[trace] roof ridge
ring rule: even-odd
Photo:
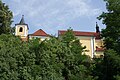
[[[96,33],[96,32],[84,31],[78,31],[74,30],[73,32],[85,32]],[[66,32],[68,30],[57,30],[60,31],[65,31]]]
[[[36,31],[31,35],[36,36],[48,36],[48,35],[44,30],[40,29]]]
[[[76,35],[74,36],[96,36],[94,37],[99,38],[99,35],[101,35],[95,32],[91,32],[79,31],[74,31],[72,32]],[[68,31],[66,30],[59,30],[58,35],[61,35],[65,33],[66,32]]]

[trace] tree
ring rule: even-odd
[[[113,49],[117,51],[118,50],[120,50],[116,48],[117,44],[118,44],[118,40],[120,36],[120,22],[119,24],[120,19],[119,16],[120,18],[120,13],[119,8],[120,10],[120,6],[119,3],[120,5],[120,0],[104,0],[106,3],[106,7],[108,11],[109,12],[102,12],[104,13],[97,18],[99,19],[103,19],[103,24],[107,25],[106,26],[106,28],[102,30],[102,37],[106,38],[105,39],[105,47],[108,49]]]
[[[9,9],[8,5],[4,5],[6,4],[1,2],[3,1],[0,0],[0,36],[2,33],[7,34],[5,33],[10,33],[12,21],[13,16],[11,11]]]
[[[62,39],[61,38],[62,42],[63,42],[69,45],[70,43],[77,39],[74,34],[72,29],[68,29],[66,33],[64,34],[62,35],[64,36],[60,36]]]
[[[85,55],[82,55],[83,48],[80,43],[76,38],[74,38],[75,36],[69,40],[69,41],[64,38],[70,37],[72,36],[67,36],[72,33],[72,31],[68,32],[63,36],[65,37],[60,39],[61,38],[51,37],[48,41],[47,39],[43,41],[39,41],[39,39],[29,40],[31,41],[26,42],[22,42],[19,37],[16,37],[10,34],[4,34],[0,35],[0,80],[80,80],[95,80],[95,78],[93,78],[91,71],[93,68],[91,63],[91,59]],[[66,43],[65,39],[66,40],[69,42]],[[118,76],[115,78],[119,78]]]
[[[61,39],[61,41],[65,44],[63,45],[67,45],[65,46],[69,48],[66,50],[70,50],[71,51],[67,53],[63,56],[68,55],[65,59],[66,62],[64,63],[65,67],[65,70],[64,68],[63,74],[66,80],[80,80],[78,79],[83,80],[95,80],[96,78],[97,77],[93,78],[92,74],[91,76],[91,71],[93,67],[91,66],[94,66],[90,63],[92,63],[91,59],[87,56],[86,55],[82,55],[83,49],[85,49],[85,47],[82,47],[80,42],[79,39],[76,38],[74,34],[72,29],[68,29],[66,33],[63,35],[62,35],[60,39]]]
[[[40,76],[35,77],[35,79],[38,78],[44,80],[76,80],[80,80],[78,79],[85,80],[94,80],[93,76],[91,76],[91,62],[90,58],[84,55],[82,55],[83,48],[80,43],[79,40],[76,39],[72,31],[73,30],[69,30],[64,34],[66,35],[61,36],[61,38],[52,37],[48,40],[45,40],[41,42],[36,40],[35,40],[30,44],[36,44],[32,46],[31,45],[31,50],[35,51],[36,57],[36,65],[32,72],[34,72],[32,73]],[[70,39],[67,38],[70,37]],[[39,73],[38,71],[39,69]],[[35,47],[37,48],[34,48]]]
[[[105,46],[106,50],[104,54],[104,56],[105,54],[104,59],[102,63],[104,67],[101,69],[104,69],[103,76],[104,74],[103,79],[104,80],[114,80],[115,78],[118,79],[120,74],[120,64],[119,66],[120,60],[119,61],[120,57],[120,52],[119,54],[120,50],[119,48],[120,46],[120,22],[119,24],[120,20],[120,0],[103,0],[106,2],[106,6],[107,12],[103,12],[98,18],[98,19],[102,19],[104,25],[105,23],[106,27],[106,28],[102,30],[102,37],[104,38]]]
[[[30,51],[29,48],[29,44],[27,43],[22,42],[20,39],[21,38],[16,37],[12,35],[9,35],[3,34],[1,35],[0,36],[0,80],[33,80],[32,72],[31,72],[34,66],[35,62],[35,54]]]

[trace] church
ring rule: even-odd
[[[89,32],[77,31],[73,31],[74,34],[79,40],[82,45],[82,46],[86,46],[86,48],[83,53],[84,54],[90,56],[92,58],[97,58],[102,57],[104,56],[103,52],[104,54],[104,50],[103,45],[104,47],[103,42],[103,40],[100,36],[100,32],[98,24],[96,22],[96,31],[94,32]],[[24,16],[23,15],[19,23],[17,24],[15,24],[15,34],[16,36],[20,36],[21,40],[24,41],[28,41],[28,39],[39,38],[40,38],[41,42],[42,41],[46,39],[49,39],[49,37],[50,39],[49,34],[47,34],[44,30],[40,29],[36,31],[32,34],[28,34],[29,29],[28,24],[26,24],[24,20]],[[65,34],[66,30],[58,30],[58,36],[63,36],[61,35]]]

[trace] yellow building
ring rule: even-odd
[[[86,46],[86,48],[83,53],[84,54],[90,56],[91,58],[98,57],[102,57],[104,56],[103,51],[104,53],[103,45],[103,41],[100,37],[100,33],[98,24],[96,22],[96,32],[89,32],[73,31],[73,32],[75,35],[80,41],[81,44],[82,42],[82,46]],[[44,31],[41,29],[40,29],[36,31],[32,34],[28,34],[28,30],[29,30],[28,26],[25,22],[24,20],[24,16],[22,16],[22,18],[19,23],[15,25],[15,34],[16,36],[20,36],[22,40],[23,41],[27,41],[28,39],[39,38],[40,38],[41,42],[42,41],[46,39],[49,39],[50,38],[48,34]],[[59,30],[58,33],[59,36],[63,35],[66,31],[64,30]]]
[[[77,31],[73,31],[74,35],[79,39],[81,44],[83,45],[81,46],[86,46],[86,48],[83,53],[84,54],[90,56],[92,58],[97,57],[95,58],[102,57],[104,56],[103,51],[104,53],[103,45],[103,41],[100,37],[100,33],[99,28],[97,22],[96,24],[96,32],[85,32]],[[66,31],[64,30],[59,30],[58,33],[59,36],[63,35]]]

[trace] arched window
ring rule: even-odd
[[[21,28],[20,26],[19,32],[22,32],[23,30],[22,26]]]

